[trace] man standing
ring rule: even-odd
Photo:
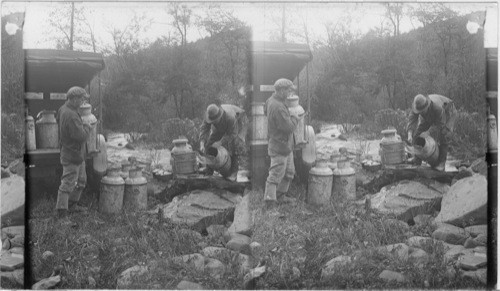
[[[231,160],[230,175],[226,178],[231,181],[236,181],[239,164],[238,159],[244,147],[244,127],[243,120],[244,110],[234,105],[227,104],[223,104],[219,106],[215,104],[210,104],[207,108],[206,114],[200,132],[200,150],[202,153],[216,142],[220,142],[223,147],[226,148],[230,155]],[[207,174],[212,174],[213,170],[209,169]]]
[[[84,98],[88,98],[88,95],[83,88],[75,86],[69,89],[67,93],[67,100],[63,106],[58,110],[57,117],[59,128],[60,152],[60,161],[63,167],[63,171],[61,179],[61,184],[59,188],[56,206],[57,213],[59,218],[65,217],[69,211],[85,211],[87,208],[77,205],[87,181],[85,166],[85,147],[84,145],[88,138],[91,130],[91,126],[87,124],[83,124],[77,109],[82,105]]]
[[[457,111],[452,100],[442,95],[432,94],[426,96],[419,94],[414,99],[412,106],[412,111],[409,116],[409,121],[407,126],[408,136],[408,141],[411,143],[425,131],[429,131],[431,135],[435,138],[439,146],[439,153],[437,165],[430,165],[438,171],[444,171],[448,150],[448,146],[451,140],[457,115]],[[419,165],[422,161],[418,158],[415,158],[415,163]]]
[[[299,116],[290,115],[289,111],[285,103],[288,96],[290,96],[295,88],[292,81],[283,78],[276,81],[274,85],[275,92],[266,102],[266,111],[268,126],[268,154],[271,160],[268,177],[266,181],[264,199],[267,207],[271,207],[277,204],[278,198],[285,202],[289,202],[291,198],[285,197],[295,173],[293,154],[294,143],[293,136],[293,132],[299,121]]]

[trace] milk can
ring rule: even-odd
[[[29,151],[36,150],[35,128],[34,118],[31,116],[27,115],[25,120],[26,132],[26,150]]]
[[[129,170],[129,177],[125,181],[125,188],[124,193],[123,204],[126,209],[135,210],[142,210],[147,209],[147,179],[142,176],[142,169],[139,167],[135,167]]]
[[[98,136],[99,150],[98,154],[93,157],[93,166],[94,172],[100,176],[102,176],[106,173],[107,167],[107,156],[106,143],[105,139],[103,135],[99,134]]]
[[[307,197],[309,203],[316,205],[325,205],[329,203],[331,197],[332,191],[333,173],[331,169],[324,163],[319,163],[309,171],[308,189],[308,193]]]
[[[88,140],[86,142],[87,154],[94,153],[98,152],[97,143],[97,119],[91,112],[92,108],[91,104],[86,103],[81,105],[78,111],[79,111],[81,117],[84,124],[89,124],[91,127],[91,131],[90,131]]]
[[[337,162],[337,168],[333,172],[333,182],[332,199],[334,200],[339,199],[344,200],[342,199],[355,200],[356,198],[356,183],[355,170],[350,166],[350,162],[345,159]]]
[[[287,106],[289,111],[291,115],[301,116],[297,125],[293,133],[295,142],[295,148],[298,149],[304,148],[306,144],[305,135],[305,122],[303,114],[306,112],[299,103],[299,98],[297,95],[293,95],[287,98]]]
[[[174,147],[171,152],[171,161],[172,169],[174,174],[190,174],[196,172],[196,155],[193,151],[186,138],[180,138],[173,141]]]
[[[380,148],[379,155],[380,153],[382,163],[387,165],[394,164],[399,164],[404,162],[405,154],[405,149],[404,144],[400,136],[396,134],[396,128],[389,128],[381,132],[383,137],[380,143]]]
[[[36,127],[36,149],[58,149],[59,147],[58,125],[55,116],[55,111],[47,110],[43,110],[38,114],[35,129]]]
[[[213,145],[207,149],[207,153],[206,157],[207,161],[207,166],[212,169],[218,171],[223,177],[227,177],[231,174],[230,169],[231,171],[231,158],[227,150],[221,145]]]
[[[307,127],[306,125],[306,131],[307,143],[303,149],[302,147],[302,159],[305,164],[310,167],[313,165],[316,160],[316,149],[315,138],[315,134],[314,130],[312,126],[308,125]]]
[[[440,162],[438,161],[439,155],[439,148],[435,140],[427,133],[422,133],[421,135],[415,138],[414,145],[414,152],[416,156],[425,161],[431,166],[435,166]]]
[[[106,176],[101,179],[101,184],[99,200],[99,211],[105,213],[118,213],[122,210],[124,193],[125,183],[123,179],[120,175],[119,169],[110,169]]]

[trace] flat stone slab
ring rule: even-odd
[[[61,276],[59,275],[51,277],[42,280],[36,283],[32,286],[32,289],[37,290],[46,290],[51,288],[55,286],[61,282]]]
[[[405,180],[382,188],[380,192],[376,194],[371,198],[372,204],[371,208],[384,214],[394,214],[399,220],[407,221],[420,214],[430,214],[439,207],[443,196],[447,191],[449,186],[448,185],[433,181],[434,184],[429,186],[419,182]]]
[[[15,256],[8,252],[2,252],[0,259],[0,270],[3,271],[13,271],[20,268],[24,266],[24,259],[19,257]]]
[[[457,262],[459,267],[462,269],[469,271],[473,271],[485,266],[486,266],[487,262],[487,258],[485,257],[468,254],[464,255],[462,255],[458,260]]]
[[[1,229],[2,235],[4,235],[4,233],[7,237],[12,238],[18,235],[20,235],[24,236],[25,234],[25,226],[23,225],[21,226],[15,226],[5,227]]]
[[[326,278],[335,274],[335,270],[340,266],[350,263],[353,259],[349,256],[345,256],[341,255],[334,258],[327,262],[323,268],[321,272],[321,276],[322,278]]]
[[[485,224],[481,225],[478,225],[468,226],[464,228],[472,237],[476,237],[481,234],[487,235],[487,227],[489,227]]]
[[[182,280],[184,281],[179,282],[179,284],[175,287],[179,290],[204,290],[204,287],[201,285],[197,283],[186,281]]]
[[[1,222],[2,226],[24,225],[25,192],[25,182],[23,177],[16,175],[9,176],[11,177],[1,179]]]
[[[487,224],[487,181],[485,176],[477,174],[473,176],[469,177],[460,180],[455,183],[444,196],[441,205],[441,210],[435,220],[437,222],[443,222],[458,226],[464,227],[472,225]]]
[[[400,273],[388,270],[385,270],[381,272],[378,277],[386,281],[396,281],[402,283],[406,281],[406,277]]]
[[[163,208],[164,217],[175,224],[184,224],[199,231],[204,229],[213,224],[224,224],[230,214],[232,214],[236,205],[242,200],[241,196],[232,193],[226,190],[215,189],[209,190],[195,190],[174,198],[171,203],[166,204]]]
[[[433,232],[432,237],[435,239],[443,241],[447,243],[458,245],[463,245],[465,242],[468,236],[464,229],[456,226],[444,223],[439,223],[437,229]]]

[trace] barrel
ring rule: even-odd
[[[265,103],[260,102],[259,102],[252,103],[252,140],[265,140],[267,141],[268,132],[267,131],[267,118],[264,113],[264,109]]]
[[[416,156],[425,161],[431,166],[435,166],[440,162],[438,161],[439,155],[439,150],[438,146],[436,142],[429,134],[424,133],[419,136],[415,138],[414,145],[414,151]]]
[[[221,145],[216,146],[212,145],[207,149],[207,153],[206,157],[207,161],[207,166],[212,169],[219,172],[223,177],[228,177],[231,173],[231,158],[228,151]]]
[[[123,202],[124,207],[129,210],[143,210],[147,209],[147,179],[142,176],[142,169],[139,167],[135,167],[129,170],[129,177],[125,181],[125,186]]]
[[[326,205],[330,202],[332,192],[333,174],[332,170],[324,163],[320,163],[311,169],[309,173],[307,201],[311,204],[320,206],[322,205]]]
[[[357,198],[356,193],[356,183],[355,170],[350,166],[350,162],[344,159],[337,162],[337,168],[333,172],[332,200],[354,200]]]
[[[28,115],[26,118],[25,123],[26,129],[26,149],[29,151],[36,150],[36,143],[35,130],[35,126],[33,117]]]
[[[251,165],[251,173],[252,189],[264,189],[266,180],[268,175],[270,164],[270,158],[268,155],[268,142],[261,140],[253,140],[250,145],[251,151],[251,157],[250,161]]]
[[[43,110],[37,115],[40,117],[36,122],[36,149],[58,149],[59,147],[58,125],[55,116],[55,111]]]
[[[118,213],[122,210],[124,193],[125,183],[123,179],[120,175],[120,169],[113,169],[108,172],[108,174],[102,178],[101,183],[99,199],[99,211],[105,213]]]

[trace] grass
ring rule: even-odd
[[[429,225],[405,227],[392,223],[389,217],[367,212],[362,205],[337,201],[331,203],[320,208],[313,207],[300,201],[294,205],[279,205],[278,214],[263,210],[263,193],[253,191],[251,202],[255,216],[255,228],[253,240],[261,243],[263,247],[256,256],[261,259],[265,259],[269,268],[265,278],[259,282],[259,289],[313,289],[418,288],[486,288],[477,282],[459,277],[449,278],[445,276],[447,266],[443,259],[444,252],[443,243],[431,244],[423,248],[430,255],[430,260],[422,267],[418,267],[412,260],[404,261],[375,249],[384,245],[405,242],[407,238],[416,235],[430,236],[434,227]],[[321,278],[321,271],[326,262],[340,255],[350,256],[354,254],[358,254],[352,262],[337,269],[333,277]],[[385,269],[403,273],[409,280],[404,283],[387,283],[377,277]],[[303,197],[306,190],[304,186],[293,184],[290,190],[292,196]],[[294,275],[293,268],[299,269],[300,276]]]

